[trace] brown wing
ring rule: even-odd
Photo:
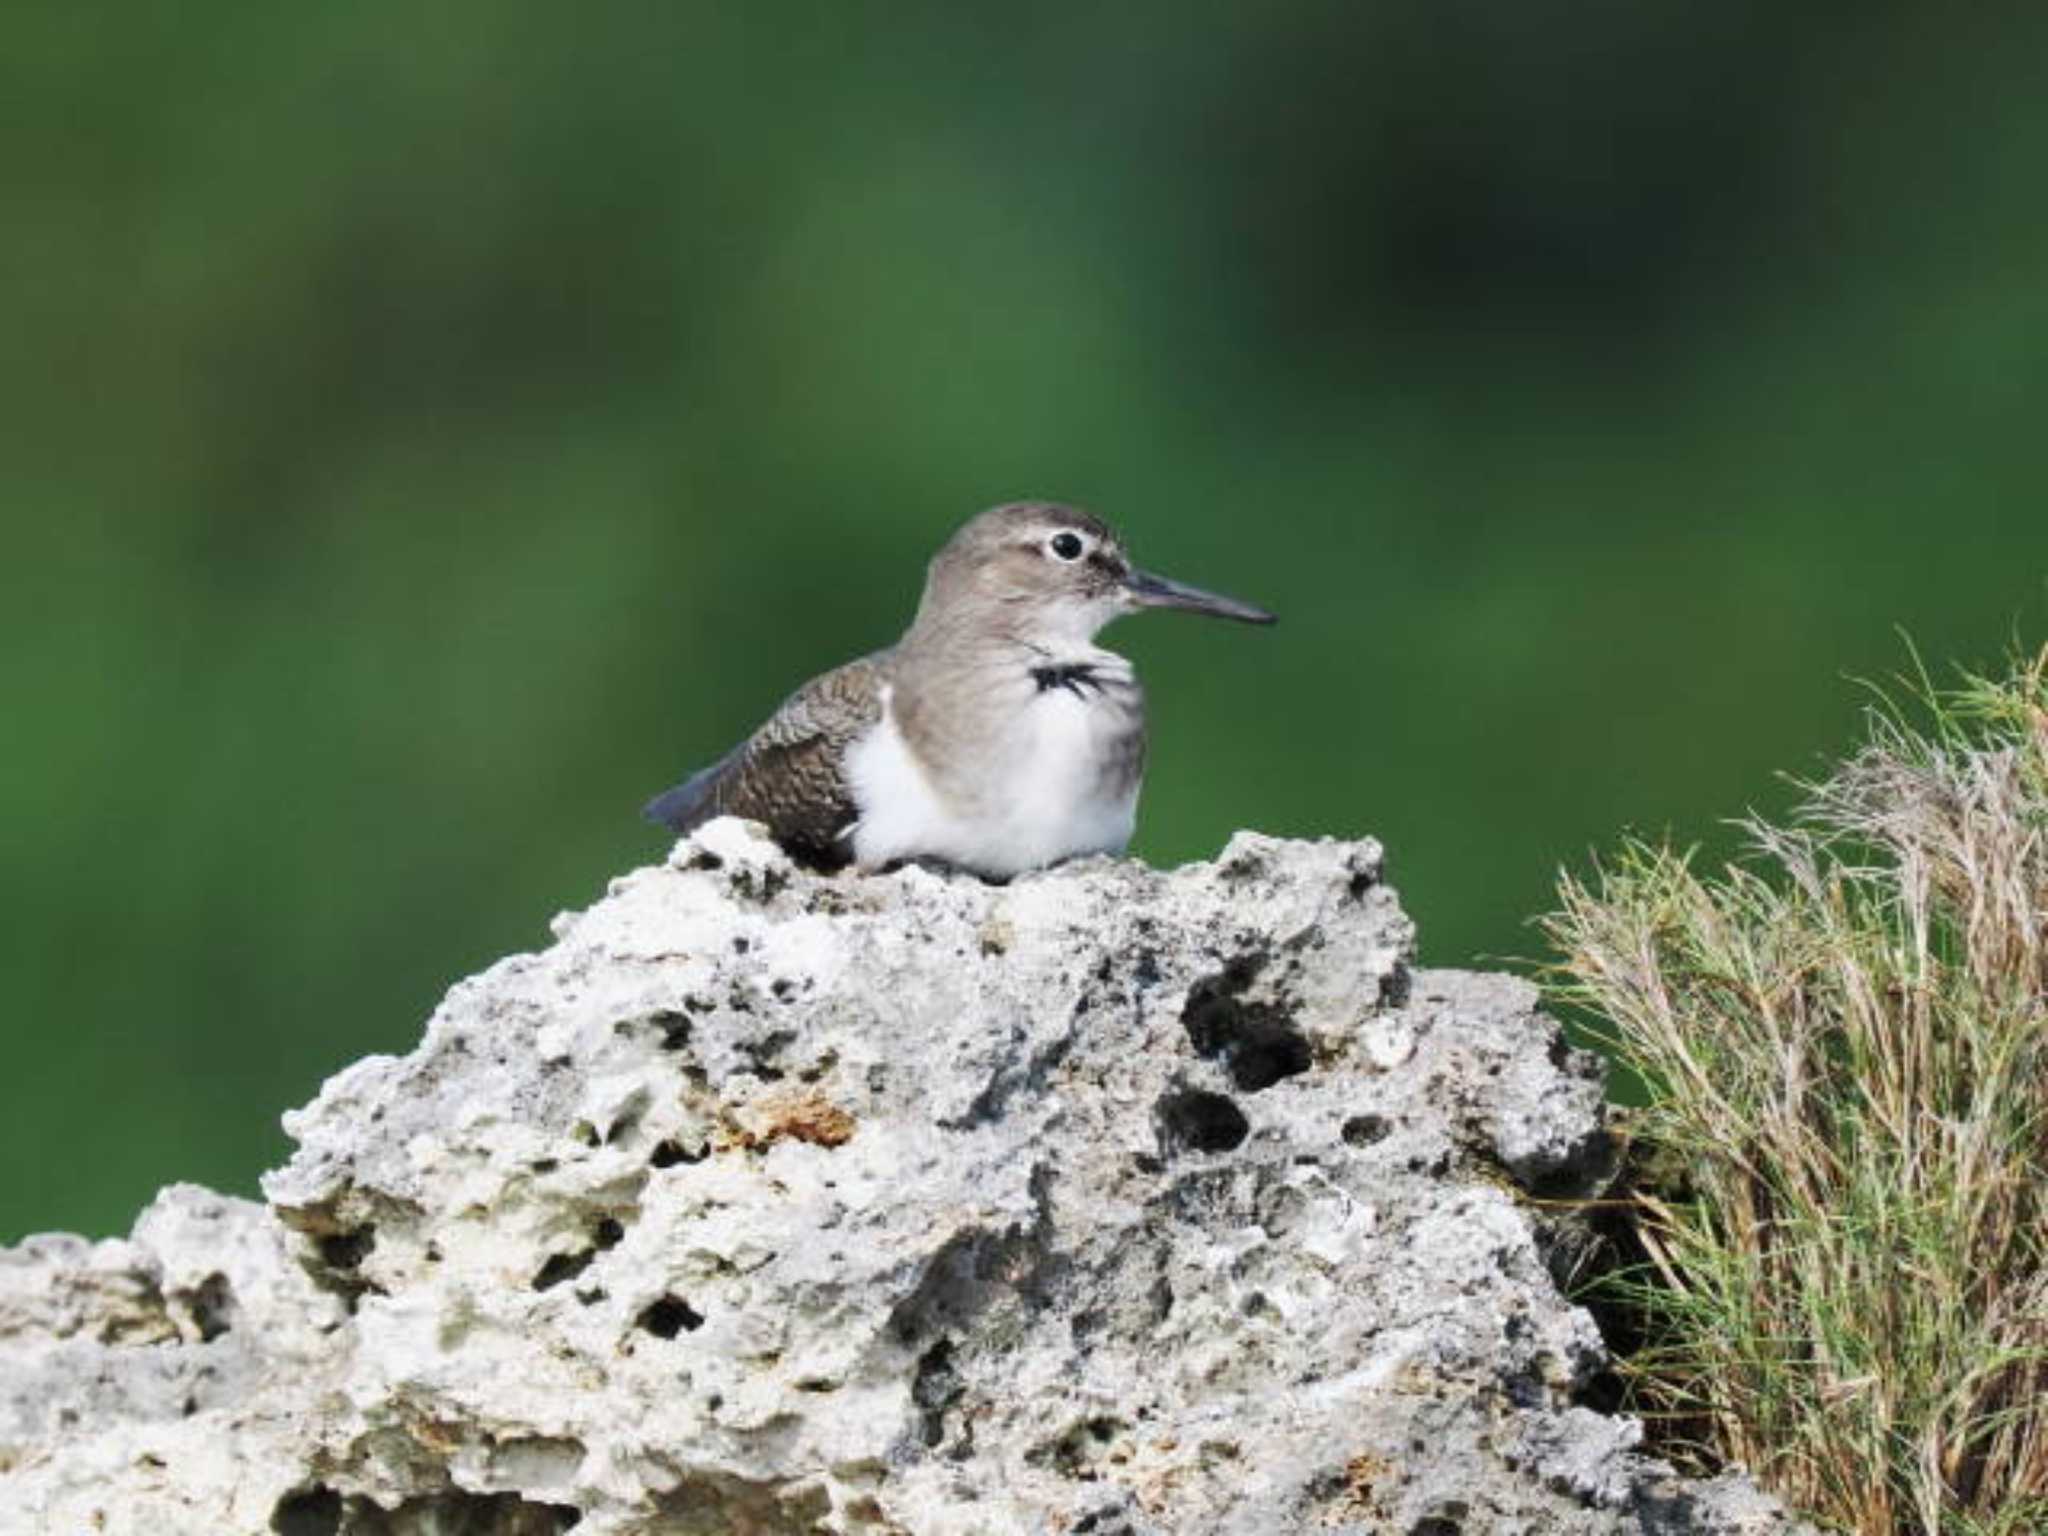
[[[811,680],[791,696],[755,733],[726,756],[649,803],[644,815],[683,834],[719,815],[732,814],[763,822],[788,850],[812,862],[829,866],[847,863],[852,853],[841,837],[857,814],[843,771],[844,754],[854,739],[881,717],[879,655],[862,658]]]

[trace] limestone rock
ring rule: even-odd
[[[410,1056],[357,1062],[285,1122],[300,1151],[264,1182],[268,1207],[174,1185],[120,1242],[40,1237],[0,1256],[0,1531],[171,1533],[671,1533],[1180,1536],[1196,1533],[1768,1533],[1791,1527],[1740,1479],[1687,1484],[1635,1451],[1640,1427],[1581,1401],[1606,1358],[1591,1319],[1559,1296],[1531,1195],[1588,1194],[1606,1172],[1598,1075],[1512,977],[1410,969],[1412,935],[1371,844],[1238,836],[1216,861],[1171,872],[1100,859],[994,886],[914,868],[872,879],[807,874],[741,822],[719,821],[556,927],[557,943],[456,986]]]

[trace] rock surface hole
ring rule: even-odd
[[[1162,1096],[1155,1109],[1163,1143],[1170,1149],[1178,1147],[1205,1152],[1228,1152],[1240,1146],[1249,1134],[1249,1121],[1241,1109],[1228,1096],[1203,1090],[1185,1089]]]

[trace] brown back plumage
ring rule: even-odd
[[[754,734],[723,758],[647,804],[645,815],[683,835],[719,815],[732,814],[764,823],[780,843],[807,861],[829,869],[850,862],[851,852],[842,836],[857,814],[843,771],[845,752],[852,741],[881,717],[881,666],[889,653],[879,652],[820,675],[792,694]]]

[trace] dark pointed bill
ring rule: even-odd
[[[1176,608],[1256,624],[1272,624],[1277,616],[1257,606],[1133,568],[1125,578],[1125,588],[1141,607]]]

